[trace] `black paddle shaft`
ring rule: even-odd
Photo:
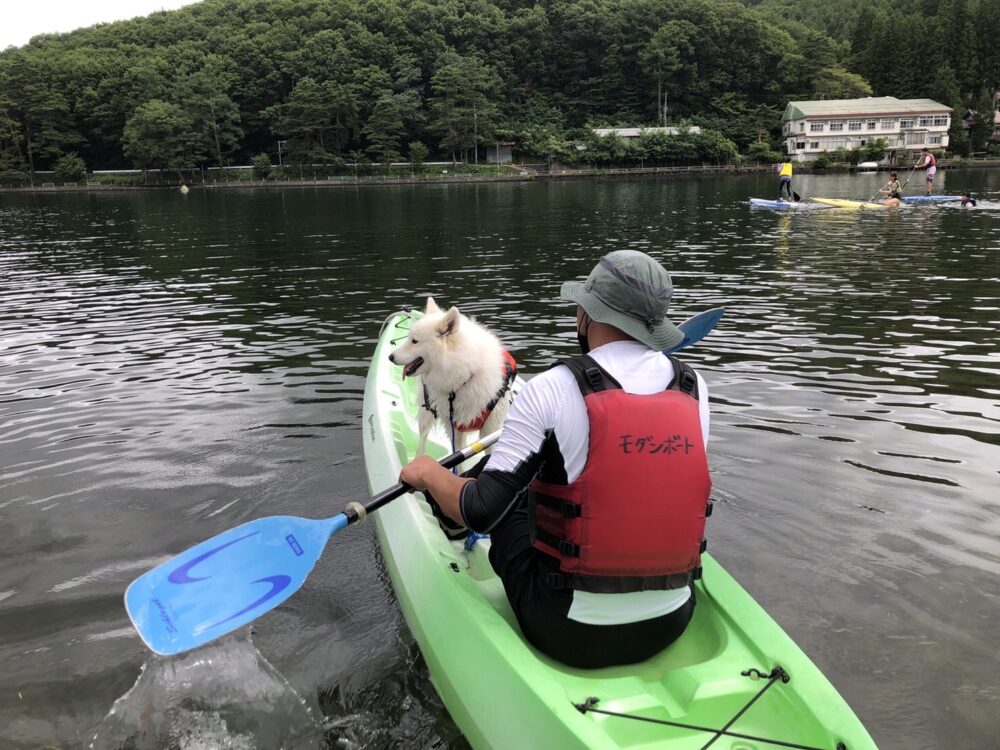
[[[367,514],[376,510],[404,494],[413,491],[413,487],[401,482],[375,495],[363,504],[352,503],[344,512],[348,519],[348,525],[364,519]],[[450,469],[470,458],[480,453],[499,439],[501,432],[497,431],[480,439],[463,449],[452,453],[439,461],[440,465],[446,469]]]

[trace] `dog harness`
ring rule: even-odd
[[[449,423],[454,431],[463,432],[468,432],[480,430],[489,418],[492,412],[509,391],[516,376],[517,368],[517,362],[508,351],[502,350],[503,360],[502,364],[503,380],[501,387],[475,418],[470,422],[463,424],[455,424],[454,417],[454,401],[459,390],[472,380],[471,378],[449,394]],[[437,419],[439,415],[435,407],[430,404],[429,392],[425,384],[423,390],[424,399],[423,407]]]
[[[630,394],[588,355],[560,362],[573,372],[586,406],[590,425],[589,449],[583,472],[571,483],[548,482],[544,465],[531,486],[528,509],[535,526],[534,548],[559,561],[559,571],[548,574],[552,588],[567,588],[598,593],[615,593],[682,588],[699,575],[700,556],[706,546],[702,535],[710,509],[711,482],[699,416],[697,376],[690,367],[671,357],[676,374],[666,390],[648,395]]]

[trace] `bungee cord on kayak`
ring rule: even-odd
[[[743,676],[768,679],[769,681],[720,729],[606,710],[597,708],[600,699],[595,696],[588,697],[585,702],[572,704],[582,714],[593,713],[708,733],[715,735],[700,750],[706,750],[718,739],[724,736],[765,743],[777,746],[791,748],[795,750],[830,750],[830,749],[730,731],[730,727],[769,689],[777,682],[788,683],[792,678],[781,666],[775,666],[768,674],[756,668],[750,668],[741,672]],[[833,750],[850,750],[844,743],[838,742]]]

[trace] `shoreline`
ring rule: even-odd
[[[289,180],[238,180],[218,182],[129,185],[77,184],[56,185],[51,183],[35,186],[0,186],[0,193],[56,193],[138,191],[176,191],[184,184],[191,190],[203,190],[313,188],[348,188],[383,187],[393,185],[427,185],[483,183],[557,181],[593,179],[627,179],[632,178],[679,179],[723,175],[768,174],[774,171],[772,165],[704,165],[698,166],[576,169],[566,168],[561,165],[535,165],[514,166],[520,174],[492,175],[471,174],[466,176],[453,175],[446,177],[392,177],[340,178]],[[906,170],[905,166],[880,165],[873,169],[859,169],[855,166],[834,166],[818,169],[803,164],[794,168],[801,174],[873,173]],[[939,161],[940,169],[1000,169],[1000,159],[963,162]]]

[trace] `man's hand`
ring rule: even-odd
[[[446,515],[456,522],[464,525],[460,507],[460,495],[462,487],[473,479],[456,476],[429,456],[421,456],[402,468],[399,479],[416,490],[429,492]]]
[[[401,482],[405,483],[417,490],[422,491],[428,489],[428,479],[435,470],[448,472],[439,463],[429,456],[425,455],[417,458],[407,465],[403,467],[399,478]]]

